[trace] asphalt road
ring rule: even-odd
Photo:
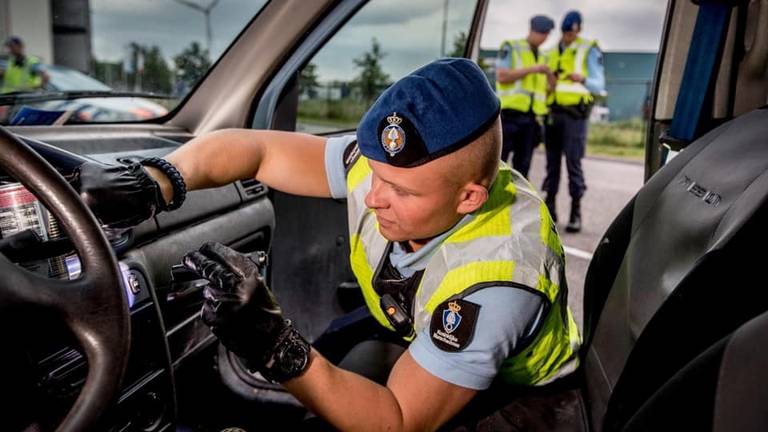
[[[573,234],[564,231],[570,212],[570,198],[568,194],[567,177],[564,159],[562,163],[562,176],[557,201],[558,230],[566,250],[566,269],[569,288],[569,304],[577,321],[581,326],[583,313],[583,292],[584,280],[591,257],[601,238],[615,217],[640,188],[643,184],[644,168],[641,163],[591,158],[583,158],[583,168],[588,189],[582,200],[582,208],[583,230],[579,233]],[[529,175],[532,184],[540,190],[545,173],[546,162],[543,151],[536,151]]]

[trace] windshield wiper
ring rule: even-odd
[[[34,92],[16,92],[0,94],[0,105],[11,105],[20,102],[25,102],[29,103],[62,100],[71,100],[87,98],[104,98],[127,97],[138,97],[150,99],[176,99],[176,97],[166,94],[147,92],[119,91],[104,90],[79,90],[75,91],[60,91],[40,93]]]

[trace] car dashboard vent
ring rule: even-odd
[[[240,184],[244,193],[244,199],[251,199],[262,196],[267,193],[267,188],[265,185],[254,179],[240,180]]]
[[[66,399],[76,397],[85,381],[88,369],[86,361],[82,354],[74,349],[67,347],[38,362],[39,378],[38,387],[44,389],[49,396]]]

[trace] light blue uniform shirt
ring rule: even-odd
[[[511,46],[508,42],[504,42],[501,48],[498,53],[496,60],[496,67],[497,69],[501,68],[510,69],[512,68],[512,50]]]
[[[528,342],[538,328],[543,319],[544,303],[540,297],[528,291],[507,287],[489,287],[470,294],[464,299],[480,306],[473,338],[463,350],[456,352],[443,351],[434,344],[427,328],[418,333],[409,347],[409,353],[419,365],[436,377],[462,387],[478,390],[483,390],[489,387],[496,376],[502,363],[520,342]],[[406,252],[398,243],[394,243],[390,258],[391,264],[406,278],[425,268],[432,254],[436,252],[444,239],[472,219],[474,215],[467,215],[450,230],[433,239],[416,252]],[[339,199],[346,198],[347,193],[343,155],[344,149],[354,140],[356,136],[330,137],[326,143],[325,166],[332,197]]]
[[[599,95],[605,91],[605,80],[602,51],[598,47],[593,46],[588,53],[587,64],[588,75],[584,85],[593,94]]]

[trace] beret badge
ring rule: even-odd
[[[388,125],[382,130],[381,137],[381,143],[384,149],[391,157],[401,151],[405,145],[406,141],[406,137],[405,132],[400,125],[403,119],[396,114],[398,113],[394,113],[386,118]]]

